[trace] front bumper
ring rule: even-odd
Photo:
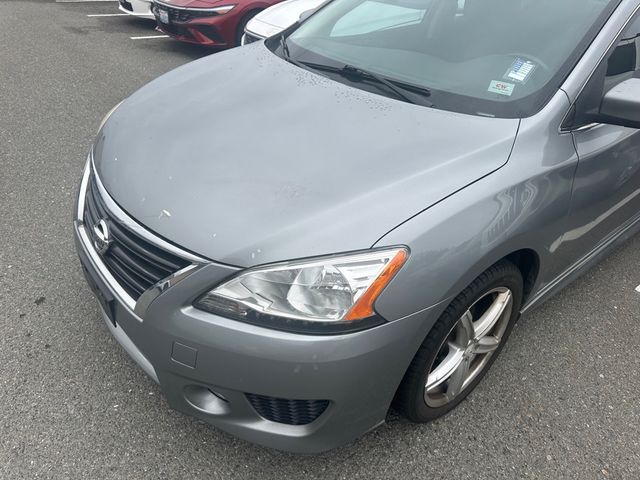
[[[119,0],[119,10],[125,13],[135,16],[147,18],[153,18],[153,14],[151,10],[151,0]]]
[[[235,14],[231,12],[223,15],[206,16],[202,9],[177,8],[168,5],[155,3],[151,9],[157,23],[158,30],[174,38],[183,42],[212,47],[226,48],[235,46]],[[168,12],[164,22],[160,15],[160,10]]]
[[[103,315],[110,331],[129,354],[160,386],[171,407],[198,418],[246,440],[281,450],[312,453],[330,449],[352,440],[383,422],[396,389],[410,361],[424,336],[430,310],[362,332],[335,336],[302,335],[272,330],[216,316],[193,308],[190,303],[201,293],[234,273],[235,268],[210,262],[197,265],[181,281],[159,289],[150,302],[141,302],[145,295],[133,305],[121,298],[121,291],[110,276],[88,236],[81,216],[84,186],[74,227],[77,250],[88,281],[101,300]],[[246,394],[272,397],[277,399],[328,400],[330,404],[317,419],[305,425],[293,425],[267,420],[256,411]]]

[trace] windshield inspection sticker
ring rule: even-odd
[[[505,74],[504,78],[508,80],[514,81],[520,83],[525,83],[531,75],[537,66],[535,63],[521,58],[517,58],[509,69]]]
[[[495,81],[491,81],[488,91],[491,92],[507,96],[512,96],[515,86],[515,84],[499,81],[493,80]]]

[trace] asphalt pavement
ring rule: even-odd
[[[636,237],[556,297],[521,319],[500,358],[476,391],[454,413],[430,425],[413,425],[391,412],[387,424],[345,447],[316,456],[299,456],[252,445],[169,409],[158,388],[127,356],[108,333],[82,275],[73,247],[71,221],[74,196],[86,155],[102,116],[115,104],[158,75],[211,52],[163,38],[134,40],[130,37],[158,35],[151,22],[125,17],[90,17],[86,15],[117,13],[114,1],[68,3],[28,0],[0,0],[0,479],[39,478],[110,478],[333,479],[382,478],[461,479],[532,478],[557,479],[640,478],[640,312],[640,237]]]

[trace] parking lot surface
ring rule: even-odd
[[[430,425],[413,425],[391,412],[386,424],[348,446],[316,456],[291,455],[249,444],[169,409],[159,390],[110,337],[82,275],[73,247],[71,214],[80,173],[101,117],[115,104],[158,75],[210,52],[165,38],[131,39],[157,35],[151,22],[122,16],[88,17],[117,12],[116,2],[0,1],[0,357],[0,478],[259,478],[263,479],[338,478],[475,478],[640,478],[640,338],[639,329],[640,240],[637,236],[555,298],[521,319],[504,351],[479,388],[454,413]]]

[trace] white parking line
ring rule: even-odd
[[[152,35],[148,36],[134,36],[129,38],[133,40],[152,39],[165,38],[169,38],[169,36],[167,35]]]
[[[639,293],[640,293],[640,284],[639,286],[635,288],[635,291]]]
[[[129,16],[129,14],[125,13],[113,13],[109,14],[87,14],[87,17],[106,17],[125,16]]]

